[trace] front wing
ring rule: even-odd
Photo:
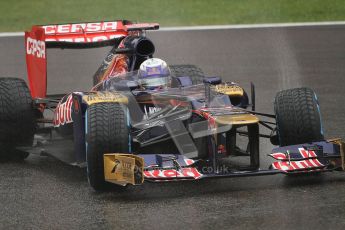
[[[336,170],[345,170],[345,144],[339,139],[334,140],[324,141],[276,148],[268,155],[275,160],[267,171],[259,169],[242,171],[223,168],[220,170],[216,167],[207,167],[203,168],[197,167],[199,160],[194,160],[178,154],[141,154],[135,155],[131,154],[109,153],[104,155],[104,159],[105,169],[104,167],[105,180],[113,183],[122,185],[131,184],[136,185],[141,184],[145,181],[154,182],[177,181],[186,180],[197,180],[207,178],[218,178],[233,177],[256,176],[280,174],[296,174],[316,172],[326,172]]]

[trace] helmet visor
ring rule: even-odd
[[[139,81],[140,85],[146,89],[158,88],[160,87],[164,88],[168,86],[169,82],[169,78],[168,76],[164,77],[160,76],[162,77],[147,77],[139,79]]]

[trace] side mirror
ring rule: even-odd
[[[129,81],[128,80],[127,85],[130,90],[133,90],[139,88],[139,85],[137,81]]]
[[[204,77],[203,82],[206,83],[210,84],[215,85],[222,83],[222,81],[220,77],[216,76],[212,77]]]
[[[191,78],[188,76],[181,76],[176,78],[178,82],[179,86],[183,87],[192,86],[193,84]]]

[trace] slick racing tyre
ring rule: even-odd
[[[277,93],[274,104],[277,126],[277,130],[280,146],[292,145],[324,140],[322,124],[319,105],[316,95],[313,90],[306,88],[296,88],[282,91]]]
[[[122,186],[117,186],[105,181],[104,174],[104,162],[103,157],[104,153],[129,153],[129,134],[127,110],[124,105],[116,103],[98,103],[92,105],[87,109],[86,118],[86,127],[87,157],[87,174],[90,185],[96,190],[103,190],[111,188],[116,188],[121,189]]]
[[[173,86],[177,84],[176,82],[177,82],[176,78],[178,77],[182,77],[186,76],[190,77],[193,85],[199,84],[203,83],[204,75],[203,71],[198,67],[194,65],[172,65],[170,66],[169,66],[173,80]]]
[[[0,78],[0,160],[8,159],[23,160],[30,154],[15,149],[16,147],[25,146],[32,146],[36,126],[35,115],[30,92],[24,80],[15,78]]]

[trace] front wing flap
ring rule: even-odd
[[[283,147],[275,148],[269,156],[278,161],[272,163],[271,168],[277,170],[279,170],[285,173],[301,173],[317,171],[330,170],[340,169],[344,170],[345,166],[344,151],[344,143],[339,139],[335,140],[316,142],[298,145],[287,146]]]

